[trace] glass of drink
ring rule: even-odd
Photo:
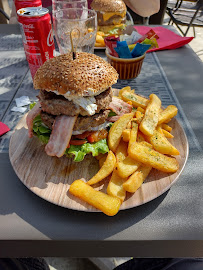
[[[59,49],[61,55],[72,51],[72,45],[77,52],[85,52],[94,53],[94,47],[96,38],[97,28],[97,13],[93,10],[82,8],[71,8],[67,9],[62,9],[53,13],[53,22],[55,34]]]
[[[87,0],[52,0],[52,11],[53,13],[62,9],[73,8],[88,8],[88,5]]]

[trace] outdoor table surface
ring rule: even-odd
[[[10,162],[8,153],[0,153],[0,257],[41,256],[97,257],[125,256],[130,257],[185,257],[198,256],[203,257],[203,202],[201,194],[203,194],[202,182],[203,168],[202,164],[203,153],[199,151],[193,164],[190,156],[185,168],[178,180],[167,192],[150,202],[141,206],[119,212],[115,217],[107,217],[102,213],[90,213],[71,210],[54,205],[38,197],[24,186],[16,175]],[[201,146],[203,146],[203,126],[202,122],[203,108],[203,64],[188,44],[180,49],[161,51],[157,52],[157,56],[195,134]],[[19,34],[19,25],[0,25],[0,33]],[[25,77],[21,76],[16,81],[16,88],[21,82],[25,83]],[[99,55],[104,55],[104,51],[94,51]],[[184,193],[184,200],[179,198]],[[0,52],[0,63],[2,56],[2,52]]]

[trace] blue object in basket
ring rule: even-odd
[[[117,41],[117,47],[114,48],[117,53],[118,53],[120,59],[121,58],[132,58],[132,57],[131,53],[129,49],[126,41]]]
[[[132,58],[138,57],[144,54],[151,46],[151,44],[145,44],[137,43],[136,45],[131,52]]]

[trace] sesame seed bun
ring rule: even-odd
[[[35,75],[34,80],[34,89],[42,89],[48,91],[52,91],[66,97],[83,96],[89,96],[96,95],[104,91],[111,86],[116,83],[118,78],[118,74],[116,70],[108,63],[100,57],[96,56],[95,54],[91,54],[82,52],[76,54],[76,58],[77,59],[73,60],[72,53],[64,54],[48,60],[38,69]]]
[[[119,12],[121,13],[126,12],[126,7],[125,3],[121,0],[93,0],[93,2],[91,4],[91,8],[95,10],[95,11],[106,12]]]

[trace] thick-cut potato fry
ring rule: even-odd
[[[131,145],[135,142],[136,142],[137,138],[138,128],[138,124],[134,122],[132,122],[132,128],[130,134],[130,138],[128,146],[128,148],[132,146]]]
[[[155,130],[153,135],[150,138],[149,136],[149,141],[152,145],[155,150],[163,154],[172,155],[178,155],[180,154],[178,150],[171,144],[163,134],[163,133],[158,130]]]
[[[178,111],[177,107],[173,105],[170,105],[160,113],[159,116],[158,124],[167,123],[168,120],[172,118],[176,115],[177,115]]]
[[[114,168],[114,170],[110,179],[109,183],[107,187],[107,194],[113,196],[118,197],[123,202],[126,196],[126,192],[123,188],[123,183],[127,180],[126,178],[122,178],[118,175],[116,170]]]
[[[104,155],[103,156],[103,157],[99,159],[99,163],[100,169],[102,167],[107,157],[107,154],[106,154]]]
[[[126,127],[126,129],[131,129],[132,126],[131,121],[133,120],[129,121]],[[132,117],[132,119],[133,119],[133,118]]]
[[[136,121],[139,125],[140,124],[144,116],[144,114],[140,111],[136,111],[136,115],[135,113],[136,117]]]
[[[130,149],[128,149],[129,156],[137,161],[150,166],[157,169],[161,171],[168,172],[175,172],[178,170],[179,166],[178,162],[175,158],[169,157],[163,154],[162,154],[155,150],[151,148],[140,143],[134,143]]]
[[[101,44],[102,43],[95,42],[95,45],[93,46],[98,47],[106,47]]]
[[[114,168],[116,163],[116,159],[115,156],[112,151],[109,151],[106,159],[103,165],[97,173],[97,174],[92,177],[87,183],[87,184],[92,185],[97,183],[105,178],[112,173],[112,172]]]
[[[164,129],[162,129],[162,132],[166,138],[174,138],[174,136],[169,132]]]
[[[171,128],[170,126],[166,124],[163,124],[161,125],[162,129],[163,129],[169,132],[173,131],[172,130],[172,126]]]
[[[102,36],[98,35],[96,35],[96,43],[102,44],[101,45],[102,47],[105,46],[104,38]]]
[[[137,109],[137,111],[139,111],[144,114],[145,112],[145,111],[142,107],[138,106]]]
[[[124,142],[121,138],[121,140],[116,150],[115,156],[116,154],[116,159],[117,163],[120,162],[126,158],[128,154],[127,150],[128,148],[128,143]]]
[[[139,131],[138,130],[137,137],[137,142],[141,142],[145,141],[145,138],[143,134]]]
[[[125,86],[127,87],[122,88],[119,92],[118,96],[121,98],[122,98],[122,94],[124,91],[131,92],[132,91],[130,86]],[[134,91],[134,90],[133,89],[133,91]]]
[[[96,208],[100,210],[104,213],[109,216],[113,216],[117,214],[119,210],[121,204],[121,200],[119,198],[108,195],[100,191],[98,191],[93,188],[81,180],[75,180],[71,185],[69,189],[69,192],[75,196],[88,203]]]
[[[133,105],[133,106],[138,107],[146,108],[149,101],[149,100],[134,93],[126,91],[122,92],[122,99],[127,102],[127,101],[131,101]]]
[[[146,109],[144,117],[141,123],[140,124],[139,128],[142,133],[148,136],[152,136],[156,127],[158,123],[159,117],[159,110],[161,106],[161,100],[155,94],[151,94],[150,96],[150,100]]]
[[[116,149],[118,146],[121,139],[123,130],[127,128],[126,127],[129,121],[133,118],[134,114],[135,113],[128,113],[130,114],[125,114],[118,119],[113,125],[110,130],[108,136],[108,145],[111,151],[112,150],[114,153],[116,150]]]
[[[151,143],[150,145],[150,143],[146,141],[141,141],[143,142],[139,142],[139,144],[143,145],[152,149],[153,147]]]
[[[120,177],[125,178],[129,176],[136,171],[141,164],[141,163],[135,160],[129,156],[128,156],[122,161],[117,163],[117,172]]]
[[[138,170],[133,173],[128,179],[127,181],[123,183],[123,186],[124,190],[125,190],[132,193],[136,192],[136,191],[142,184],[145,180],[149,174],[152,168],[151,166],[143,165],[141,165],[138,169]]]
[[[130,138],[130,135],[131,129],[125,129],[124,131],[123,129],[122,135],[123,141],[128,142],[129,142]]]

